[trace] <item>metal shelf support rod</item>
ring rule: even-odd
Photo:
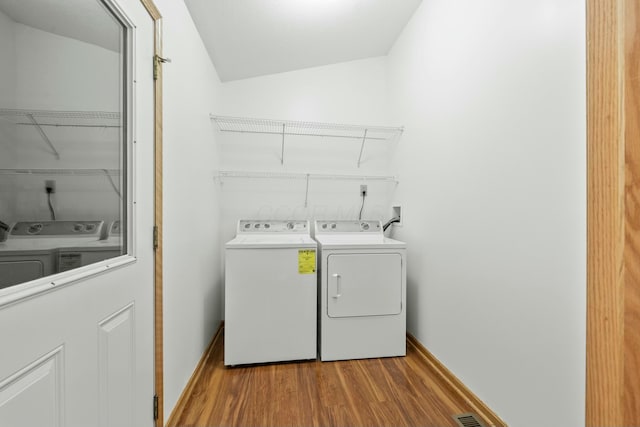
[[[305,208],[308,207],[308,200],[309,188],[309,184],[310,174],[307,173],[306,176],[306,187],[305,198],[305,202],[304,206]]]
[[[57,160],[58,159],[59,161],[60,157],[59,152],[57,151],[55,147],[49,139],[38,122],[35,119],[32,114],[28,113],[26,114],[29,119],[36,128],[45,142],[47,143],[53,152]]]
[[[361,162],[361,160],[365,143],[367,137],[367,133],[368,129],[365,129],[363,137],[360,151],[357,165],[359,169]]]
[[[281,163],[283,166],[284,162],[284,152],[285,134],[285,125],[283,122],[282,127],[282,139],[281,158]]]

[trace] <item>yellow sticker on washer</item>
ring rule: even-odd
[[[299,250],[298,259],[298,268],[299,274],[312,274],[316,272],[316,250]]]

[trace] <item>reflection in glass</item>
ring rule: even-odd
[[[0,149],[0,289],[49,275],[77,268],[127,253],[126,230],[126,176],[125,75],[124,28],[100,0],[67,0],[60,2],[45,0],[0,1]]]

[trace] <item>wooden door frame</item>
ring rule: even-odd
[[[632,355],[640,350],[640,325],[638,321],[640,299],[640,256],[638,252],[640,234],[638,202],[640,198],[640,113],[639,54],[637,29],[638,11],[638,0],[587,0],[587,254],[587,335],[586,372],[586,426],[596,427],[640,425],[640,405],[636,380],[640,370],[639,361]]]
[[[162,39],[162,17],[153,0],[140,0],[154,22],[154,56],[153,61],[154,67],[153,71],[154,75],[154,394],[154,411],[156,427],[162,427],[164,423],[163,409],[164,397],[163,368],[163,275],[162,271],[163,261],[162,231],[163,217],[162,201],[163,153],[163,137],[162,114],[163,109],[162,96]]]

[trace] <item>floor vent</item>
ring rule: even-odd
[[[477,415],[470,413],[464,413],[466,414],[461,414],[453,416],[454,420],[458,423],[460,427],[486,427],[479,419]]]

